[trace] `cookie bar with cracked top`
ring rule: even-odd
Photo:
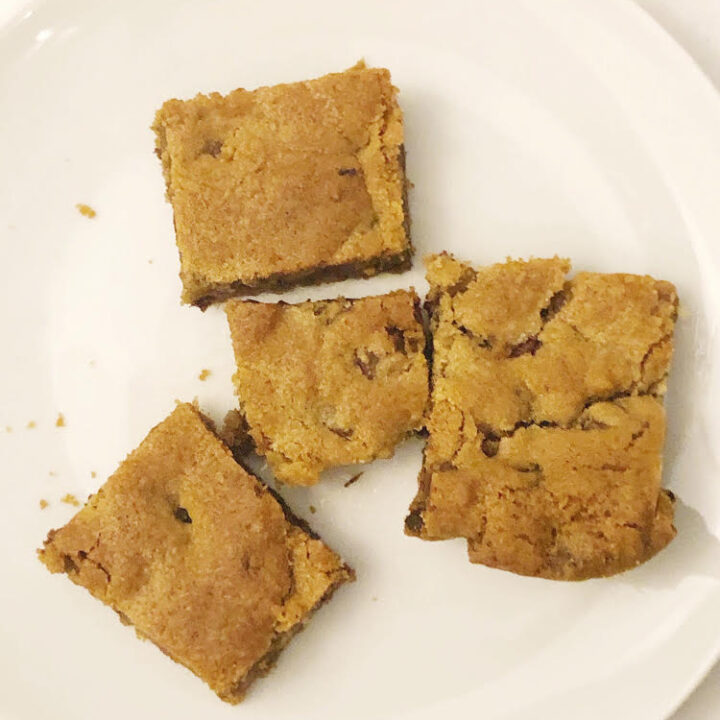
[[[406,532],[428,540],[467,537],[470,560],[522,574],[567,580],[610,575],[642,563],[668,544],[674,536],[672,494],[660,488],[665,419],[662,401],[672,353],[672,336],[677,310],[677,295],[672,284],[640,275],[580,273],[568,281],[569,262],[558,258],[517,261],[476,269],[444,253],[426,258],[430,291],[428,298],[434,355],[427,441],[418,492],[406,521]]]
[[[326,468],[390,457],[399,441],[423,427],[423,416],[428,394],[428,375],[420,302],[415,292],[402,290],[379,296],[287,304],[232,300],[226,306],[237,366],[234,382],[248,431],[258,452],[265,456],[276,477],[287,484],[310,485],[318,481],[320,473]]]
[[[407,208],[402,116],[388,70],[359,64],[349,70],[307,81],[250,90],[238,89],[225,96],[214,93],[185,101],[168,100],[155,117],[156,151],[162,162],[169,199],[173,207],[176,238],[180,255],[184,302],[202,307],[227,297],[393,271],[408,269],[412,252]]]
[[[52,572],[62,572],[118,612],[122,620],[135,626],[138,635],[152,641],[165,653],[197,674],[225,701],[239,703],[251,681],[269,671],[283,647],[336,588],[354,577],[352,570],[262,484],[242,469],[193,405],[183,404],[153,430],[91,499],[64,527],[50,532],[39,557]]]

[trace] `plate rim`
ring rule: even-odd
[[[630,33],[642,35],[642,46],[655,58],[664,58],[664,66],[671,66],[678,76],[672,79],[673,89],[666,85],[668,96],[674,97],[677,83],[683,84],[686,92],[696,98],[697,106],[703,105],[705,112],[693,117],[693,121],[704,128],[703,141],[708,141],[708,153],[693,156],[693,164],[700,164],[720,170],[720,94],[694,58],[641,6],[630,0],[607,0],[602,5],[589,0],[562,0],[557,7],[574,5],[575,12],[587,13],[588,18],[607,23],[608,17],[613,21],[628,24]],[[684,209],[687,217],[695,221],[693,226],[701,239],[715,273],[720,267],[720,243],[712,245],[713,229],[720,231],[720,210],[710,211],[708,192],[698,188],[687,173],[673,184],[673,192],[687,203]],[[714,649],[695,661],[696,671],[689,675],[675,701],[670,702],[662,717],[667,720],[679,709],[720,660],[720,635],[716,638]],[[0,40],[11,32],[23,21],[21,15],[29,8],[44,9],[49,3],[45,0],[10,0],[10,6],[15,10],[0,16]],[[674,117],[680,124],[686,121],[683,113],[678,111]],[[671,149],[662,162],[667,164],[667,157],[679,158]],[[720,297],[720,289],[711,289],[713,298]],[[713,349],[716,355],[718,349],[715,341]],[[530,5],[530,0],[520,0],[525,4]],[[659,65],[654,71],[660,73]],[[429,3],[435,0],[422,0]],[[649,149],[656,150],[651,144]]]

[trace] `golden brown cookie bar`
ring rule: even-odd
[[[194,407],[184,403],[158,425],[66,526],[50,532],[39,557],[52,572],[65,572],[72,581],[87,588],[97,598],[117,611],[123,620],[134,625],[138,634],[154,642],[161,650],[205,680],[224,701],[239,703],[251,681],[269,671],[283,647],[339,585],[354,578],[353,571],[277,499],[266,487],[240,467]]]
[[[155,117],[156,150],[162,161],[181,260],[182,301],[203,307],[227,297],[375,274],[382,271],[405,271],[410,265],[412,251],[407,210],[402,115],[388,71],[359,64],[346,71],[303,82],[260,88],[254,91],[236,90],[227,95],[199,95],[188,101],[168,100]]]
[[[467,537],[471,561],[527,575],[569,580],[608,575],[626,570],[650,558],[674,538],[672,494],[660,488],[665,416],[662,400],[672,353],[672,337],[677,308],[677,295],[672,284],[637,275],[580,273],[568,281],[569,262],[558,258],[508,262],[476,270],[444,253],[427,258],[433,351],[432,390],[427,426],[429,434],[417,494],[406,522],[406,532],[428,540]]]
[[[411,433],[422,428],[428,393],[428,369],[424,352],[425,340],[418,298],[414,291],[398,291],[383,295],[350,300],[342,298],[316,302],[267,304],[233,299],[226,306],[237,366],[234,382],[248,429],[258,453],[264,455],[277,478],[289,484],[310,485],[318,481],[320,472],[329,467],[391,457],[397,444]]]

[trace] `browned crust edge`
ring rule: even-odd
[[[340,569],[342,573],[338,580],[331,585],[316,604],[303,616],[302,620],[288,630],[282,633],[276,633],[266,654],[258,660],[255,664],[228,694],[220,697],[229,703],[236,704],[242,701],[248,689],[254,681],[267,675],[276,664],[283,649],[287,646],[294,636],[303,630],[305,626],[318,609],[328,602],[339,587],[346,583],[355,581],[356,577],[355,571],[344,562]],[[268,491],[275,499],[283,510],[287,522],[303,531],[313,539],[322,541],[321,537],[310,527],[306,520],[298,516],[291,510],[282,496],[273,488],[265,486]]]
[[[285,632],[276,634],[266,654],[258,660],[255,664],[228,694],[220,696],[223,700],[232,704],[237,704],[243,700],[248,689],[254,681],[267,675],[273,668],[277,662],[283,650],[287,646],[294,636],[301,632],[318,609],[328,602],[339,587],[347,582],[355,581],[355,574],[351,567],[344,564],[342,568],[346,573],[328,588],[326,592],[310,611],[308,611],[301,621]],[[303,528],[307,525],[302,521],[298,526]],[[316,534],[310,533],[316,538]]]
[[[276,273],[252,282],[238,281],[218,286],[188,303],[204,310],[212,304],[236,297],[254,295],[265,292],[283,292],[299,286],[318,285],[354,278],[370,277],[383,272],[400,273],[410,269],[414,250],[410,243],[408,247],[398,254],[386,255],[360,262],[345,263],[337,265],[316,267],[293,273]]]
[[[363,261],[351,262],[334,265],[324,265],[302,270],[294,273],[276,273],[250,281],[239,281],[214,286],[204,294],[185,302],[203,310],[215,303],[224,301],[233,297],[240,297],[268,292],[283,292],[296,287],[331,283],[353,278],[369,277],[382,273],[401,273],[410,270],[415,249],[412,242],[411,231],[411,219],[408,194],[410,184],[406,174],[406,152],[404,144],[400,144],[398,160],[403,180],[402,198],[403,212],[403,226],[408,246],[398,253],[383,255]],[[161,161],[166,182],[167,199],[171,201],[170,176],[170,158],[166,150],[164,126],[154,127],[157,136],[156,153]]]

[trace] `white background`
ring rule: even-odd
[[[720,91],[720,0],[634,0],[642,7],[678,41],[714,83],[716,88]],[[720,663],[710,673],[704,682],[673,716],[671,720],[703,720],[720,717]]]
[[[716,88],[720,91],[720,0],[634,0],[641,6],[673,36],[693,58],[714,83]],[[705,681],[673,716],[671,720],[703,720],[720,717],[720,663],[710,673]]]
[[[720,89],[720,0],[634,0],[653,17],[678,41],[715,83],[716,88]],[[710,674],[703,684],[673,717],[672,720],[696,720],[720,717],[720,664]],[[23,4],[22,0],[0,0],[0,22],[7,16],[14,14],[14,8]]]

